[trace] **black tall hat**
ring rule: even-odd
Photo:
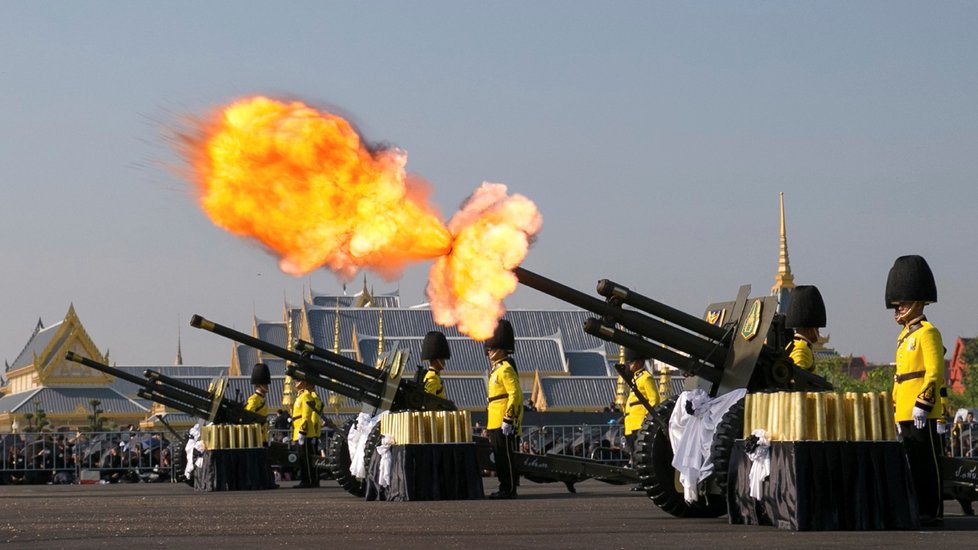
[[[515,350],[515,340],[513,328],[510,322],[504,319],[500,319],[497,325],[492,336],[484,342],[485,349],[502,349],[511,352]]]
[[[444,359],[450,359],[451,355],[450,349],[445,335],[439,331],[430,331],[425,335],[422,346],[421,355],[421,360]]]
[[[638,360],[642,361],[647,360],[650,358],[647,353],[646,353],[626,347],[624,351],[624,359],[626,363]]]
[[[794,288],[790,294],[790,301],[784,325],[788,328],[813,328],[826,326],[826,311],[822,297],[817,287],[810,285],[802,285]]]
[[[268,366],[263,363],[256,363],[253,368],[251,374],[251,383],[254,385],[270,385],[270,372]]]
[[[885,304],[888,309],[894,309],[896,303],[921,301],[927,303],[937,303],[937,293],[935,280],[932,271],[924,258],[918,255],[908,255],[897,258],[889,272],[885,290]]]

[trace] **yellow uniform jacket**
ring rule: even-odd
[[[487,410],[488,416],[486,429],[497,429],[501,427],[504,418],[513,420],[517,436],[521,434],[521,425],[523,410],[523,395],[518,374],[509,359],[505,359],[494,364],[490,373],[487,390],[488,404]]]
[[[941,393],[944,383],[944,348],[939,331],[931,324],[925,320],[917,324],[905,327],[899,336],[896,354],[896,366],[893,392],[893,399],[895,406],[895,422],[912,421],[912,409],[916,406],[928,411],[928,418],[938,418],[942,415]]]
[[[257,413],[263,416],[268,416],[268,407],[264,396],[255,391],[248,399],[245,405],[245,410]]]
[[[436,371],[429,369],[425,374],[423,382],[424,382],[424,388],[425,392],[429,393],[441,398],[447,399],[447,395],[442,381],[440,376]]]
[[[321,431],[321,424],[320,415],[323,406],[322,402],[315,392],[310,390],[304,390],[297,395],[294,401],[292,411],[292,416],[293,428],[292,439],[296,440],[301,432],[308,438],[316,438],[320,437]]]
[[[624,434],[628,435],[640,429],[648,411],[633,391],[629,393],[626,408],[624,426]],[[659,395],[650,372],[644,368],[635,375],[634,380],[635,385],[639,391],[646,399],[653,408],[659,403]]]
[[[799,336],[795,336],[792,343],[788,345],[791,347],[790,357],[794,364],[803,370],[808,371],[814,370],[814,356],[810,342],[806,339]]]

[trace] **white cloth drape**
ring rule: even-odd
[[[385,411],[373,417],[362,411],[358,416],[356,422],[352,425],[348,435],[348,442],[351,461],[350,470],[351,474],[357,478],[362,479],[366,477],[366,466],[365,448],[371,432],[380,420],[389,411]]]
[[[749,495],[756,500],[760,500],[762,497],[763,481],[770,475],[770,443],[766,435],[766,431],[762,429],[757,429],[752,432],[752,436],[756,436],[758,439],[757,444],[753,451],[748,453],[748,457],[752,462],[749,474]]]
[[[669,435],[674,454],[672,465],[680,474],[680,480],[684,489],[684,497],[687,502],[695,502],[698,497],[697,484],[712,473],[713,466],[710,460],[711,447],[716,427],[729,409],[746,395],[746,389],[739,389],[712,399],[702,388],[684,392],[680,394],[669,421]],[[691,407],[694,413],[687,412],[687,402]]]
[[[382,440],[382,444],[377,447],[376,451],[380,456],[380,460],[378,476],[378,485],[385,488],[388,488],[390,484],[391,462],[391,457],[390,453],[391,445],[393,440],[386,436]]]

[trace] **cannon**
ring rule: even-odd
[[[411,410],[430,411],[447,411],[458,410],[453,402],[425,392],[420,377],[404,377],[404,366],[408,360],[407,353],[395,349],[386,353],[382,367],[375,368],[301,340],[296,340],[290,350],[194,315],[190,324],[289,361],[286,373],[296,379],[307,381],[362,403],[367,414],[373,416],[384,410],[395,412]],[[535,482],[562,482],[573,492],[573,483],[592,478],[613,484],[634,483],[638,478],[633,470],[576,457],[514,453],[514,466],[520,474]],[[365,481],[354,477],[350,471],[351,458],[347,435],[356,420],[351,420],[344,424],[330,445],[326,466],[342,487],[355,496],[364,496],[366,491]],[[491,471],[495,468],[486,437],[474,437],[480,468]],[[368,457],[379,442],[379,425],[370,434],[365,451]]]
[[[585,321],[582,329],[588,334],[638,351],[678,369],[686,375],[686,390],[701,389],[714,398],[742,388],[749,392],[774,391],[831,391],[832,386],[826,379],[796,367],[782,346],[765,343],[783,341],[775,296],[749,298],[750,285],[741,286],[734,302],[715,303],[708,306],[706,320],[688,314],[606,279],[597,282],[597,292],[603,299],[586,294],[521,267],[513,271],[521,284],[596,314]],[[727,468],[734,440],[743,435],[744,403],[742,399],[730,408],[716,428],[711,446],[712,475],[699,483],[699,499],[688,503],[678,483],[678,474],[672,465],[673,455],[667,424],[676,404],[674,397],[652,409],[638,436],[635,460],[640,482],[649,498],[664,511],[678,517],[717,517],[726,513]]]
[[[267,419],[262,415],[245,409],[245,403],[232,400],[224,396],[225,380],[220,378],[207,390],[199,388],[150,369],[144,370],[144,377],[140,377],[69,351],[65,356],[66,360],[76,362],[114,377],[122,379],[134,384],[138,387],[137,395],[143,398],[195,417],[219,424],[267,424]],[[187,437],[180,437],[180,444],[175,446],[173,460],[178,472],[183,472],[186,458],[183,452]],[[278,457],[280,462],[287,462],[288,449],[281,445],[273,445],[268,449],[271,456]],[[192,479],[185,479],[189,484],[193,484]]]
[[[69,351],[65,355],[66,360],[79,363],[109,375],[125,380],[138,386],[137,396],[163,405],[198,418],[202,418],[214,423],[233,424],[263,424],[268,421],[264,416],[245,409],[245,403],[234,401],[223,395],[225,387],[222,379],[210,390],[204,390],[150,369],[145,370],[142,378]]]

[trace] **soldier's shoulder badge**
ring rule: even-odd
[[[717,309],[709,310],[706,315],[706,321],[712,325],[717,326],[722,326],[723,322],[725,319],[726,310],[722,308]]]
[[[745,340],[749,341],[756,337],[758,333],[760,325],[760,320],[762,307],[762,303],[761,299],[756,299],[752,304],[748,313],[744,320],[740,333]]]

